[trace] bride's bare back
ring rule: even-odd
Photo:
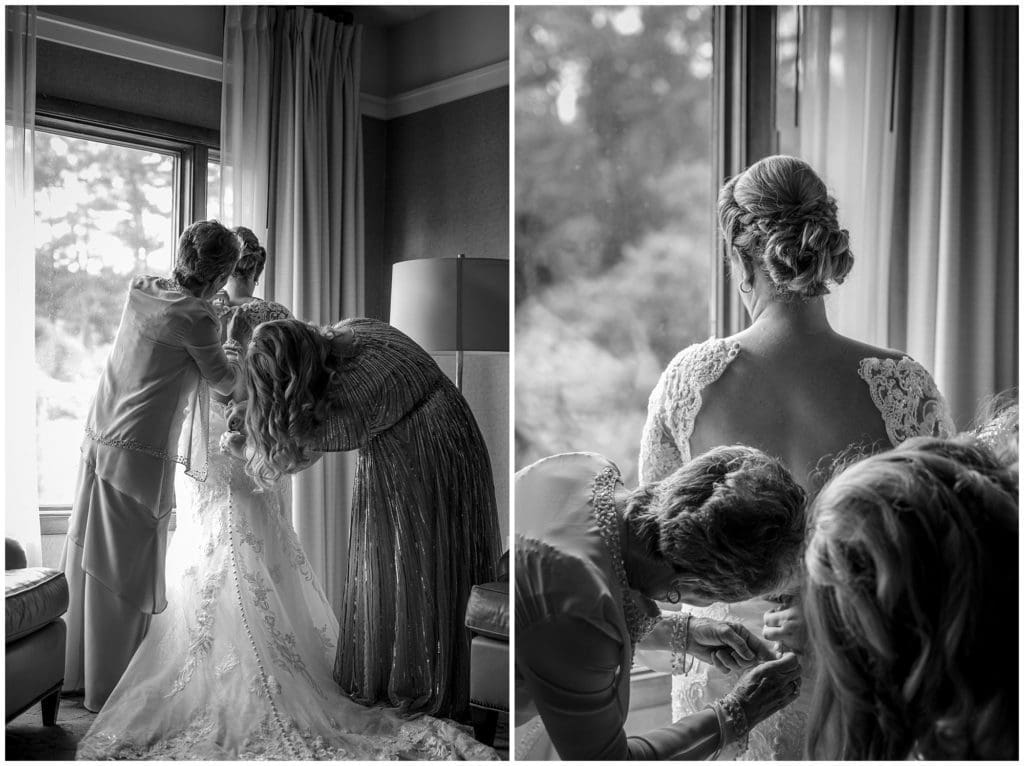
[[[905,355],[891,350],[873,347],[830,332],[804,336],[768,334],[752,328],[728,340],[739,344],[739,351],[717,380],[710,383],[702,392],[703,404],[695,420],[690,446],[692,456],[722,444],[740,443],[755,446],[782,459],[805,488],[816,489],[821,477],[812,476],[816,470],[826,470],[832,459],[853,444],[875,449],[891,446],[883,416],[873,401],[868,383],[858,373],[864,359],[899,360]]]

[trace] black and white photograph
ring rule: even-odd
[[[510,524],[510,7],[489,6],[191,5],[6,5],[6,124],[4,374],[6,760],[390,760],[509,760],[510,702],[508,559]]]
[[[1018,14],[1017,6],[627,6],[515,5],[515,133],[515,451],[514,462],[515,712],[512,746],[516,760],[1015,760],[1019,757],[1018,428],[1019,313]]]
[[[785,761],[1018,761],[1020,757],[1019,376],[1019,5],[607,5],[583,0],[461,4],[5,4],[5,189],[3,341],[6,761]]]

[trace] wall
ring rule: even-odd
[[[384,254],[383,261],[372,269],[367,263],[367,307],[385,319],[390,301],[390,274],[393,263],[413,258],[455,256],[509,258],[509,87],[501,87],[386,121],[364,117],[364,134],[365,156],[367,253],[372,246]],[[444,7],[389,29],[386,39],[389,53],[387,92],[392,97],[508,60],[509,8],[498,6]],[[510,416],[509,358],[507,354],[465,355],[463,391],[480,426],[491,456],[503,536],[507,545],[509,532]],[[441,367],[454,378],[454,354],[434,356]],[[371,219],[381,213],[379,183],[383,183],[383,217],[380,226]],[[377,155],[383,137],[384,157]],[[373,54],[364,49],[364,63]]]
[[[508,257],[508,87],[465,98],[391,120],[363,116],[366,315],[387,320],[392,263],[406,258],[466,252],[469,256]],[[453,6],[406,13],[408,20],[388,26],[364,25],[361,79],[364,93],[389,98],[509,59],[507,6]],[[40,40],[37,88],[41,96],[72,100],[195,126],[219,133],[220,83]],[[44,6],[41,12],[219,57],[223,39],[223,6],[183,6],[127,6]],[[466,358],[464,391],[483,431],[492,459],[503,532],[508,532],[509,412],[509,371],[507,354]],[[440,366],[454,376],[454,356],[437,356]]]

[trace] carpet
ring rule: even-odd
[[[37,704],[6,725],[5,761],[51,761],[74,760],[77,745],[87,732],[96,715],[82,707],[83,696],[62,697],[56,719],[57,725],[50,728],[42,724],[41,706]]]
[[[57,725],[52,727],[42,726],[41,708],[38,704],[7,724],[5,762],[16,761],[55,761],[74,760],[77,744],[84,737],[96,716],[82,706],[83,699],[81,695],[62,697],[57,716]],[[501,715],[497,731],[495,746],[500,756],[507,761],[509,744],[508,715]]]

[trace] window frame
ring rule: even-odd
[[[779,144],[775,120],[776,104],[776,40],[777,6],[715,6],[712,18],[713,60],[712,135],[712,174],[714,187],[710,199],[716,201],[721,184],[760,158],[776,153]],[[714,202],[710,207],[716,238],[712,252],[711,319],[712,335],[725,338],[746,328],[750,321],[730,281],[728,256],[724,242],[718,234],[717,215]]]
[[[215,131],[71,101],[40,96],[37,100],[35,128],[71,137],[104,142],[136,149],[158,151],[177,155],[178,160],[174,192],[173,223],[179,232],[192,222],[208,217],[206,183],[208,162],[219,161],[219,137]],[[69,497],[69,503],[38,504],[42,534],[65,534],[74,499]],[[172,514],[171,529],[176,525]]]

